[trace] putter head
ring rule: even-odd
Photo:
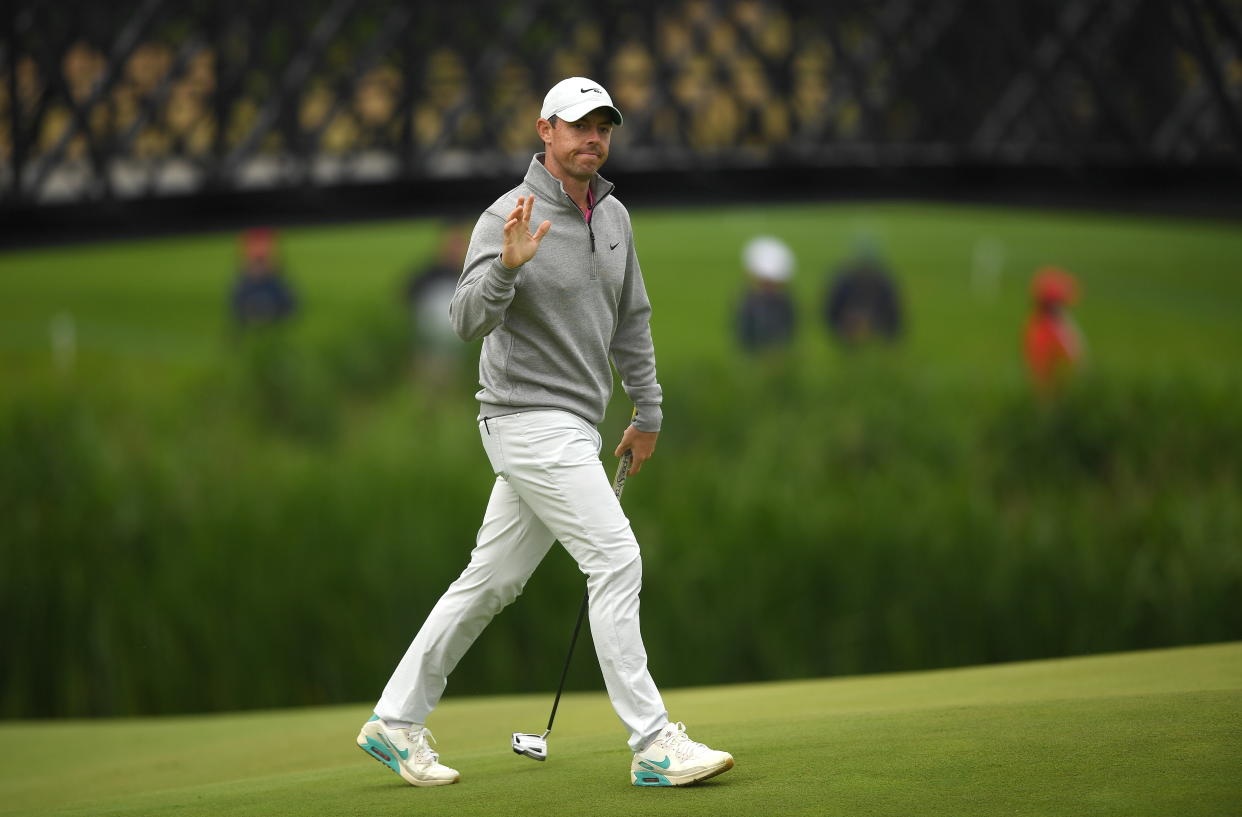
[[[512,733],[512,748],[515,753],[539,761],[547,761],[547,749],[546,734],[542,735],[527,733]]]

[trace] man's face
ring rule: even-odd
[[[555,176],[559,176],[561,172],[580,181],[586,181],[600,169],[608,157],[611,136],[614,126],[610,115],[605,109],[598,109],[573,122],[558,120],[554,127],[548,120],[540,119],[537,126],[541,138],[545,144],[547,157],[546,163]]]

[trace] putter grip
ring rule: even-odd
[[[619,501],[628,477],[633,458],[632,451],[627,449],[623,455],[620,462],[614,479],[613,486],[614,493]]]

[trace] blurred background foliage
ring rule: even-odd
[[[1016,209],[895,204],[647,209],[634,215],[638,246],[650,294],[667,421],[656,458],[628,488],[625,503],[644,549],[644,629],[654,676],[665,686],[921,668],[1242,638],[1242,328],[1242,238],[1233,223]],[[405,220],[285,231],[283,260],[302,300],[296,319],[245,333],[229,324],[226,297],[235,253],[232,233],[39,249],[0,254],[0,520],[0,717],[128,715],[373,699],[432,604],[465,564],[492,480],[474,428],[473,346],[458,369],[431,377],[412,354],[413,326],[400,294],[410,261],[432,255],[441,224]],[[583,583],[571,559],[556,548],[513,608],[499,615],[451,679],[449,694],[546,690],[555,683]],[[901,344],[847,353],[832,343],[817,314],[828,274],[864,232],[882,246],[904,293],[910,322]],[[1090,342],[1090,366],[1055,400],[1036,399],[1021,370],[1020,339],[1031,270],[1052,259],[1074,271],[1084,286],[1077,316]],[[739,356],[729,316],[744,284],[739,255],[746,236],[776,233],[795,251],[799,327],[793,346],[780,356]],[[629,411],[618,391],[603,427],[606,468]],[[982,287],[972,267],[981,240],[1001,249],[994,280]],[[570,685],[595,688],[599,670],[582,650]]]

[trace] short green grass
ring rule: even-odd
[[[351,745],[367,705],[173,718],[0,724],[0,814],[181,815],[547,815],[955,815],[1234,815],[1242,810],[1242,643],[906,674],[673,690],[665,695],[673,716],[687,721],[693,735],[736,754],[737,768],[713,781],[681,790],[643,790],[627,785],[628,755],[621,730],[603,694],[574,693],[563,701],[546,764],[517,757],[508,748],[509,732],[539,730],[545,719],[550,695],[447,699],[433,718],[445,760],[463,772],[460,785],[414,790]]]

